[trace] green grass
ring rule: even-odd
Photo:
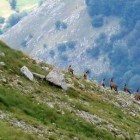
[[[49,125],[53,123],[55,123],[58,128],[66,130],[72,133],[74,134],[72,135],[76,135],[75,133],[76,131],[79,136],[82,135],[85,137],[90,138],[94,137],[96,138],[100,138],[101,136],[105,139],[113,139],[113,136],[110,134],[102,130],[103,131],[94,128],[94,127],[78,118],[77,118],[72,114],[69,113],[71,112],[68,112],[64,115],[63,116],[60,114],[54,109],[52,109],[42,104],[43,105],[38,105],[35,103],[33,103],[33,100],[28,97],[28,98],[23,96],[15,90],[8,89],[7,87],[2,88],[1,86],[0,89],[0,101],[2,108],[0,109],[5,109],[8,111],[14,112],[16,109],[20,110],[26,115],[34,118],[45,125]],[[105,134],[107,135],[104,135]]]
[[[0,46],[0,50],[1,48],[6,55],[6,57],[2,58],[1,57],[1,61],[3,61],[7,64],[6,65],[4,69],[6,73],[7,71],[10,74],[18,74],[19,76],[20,72],[20,68],[25,65],[30,68],[33,72],[37,72],[42,74],[46,74],[44,70],[43,72],[40,67],[35,63],[34,62],[34,61],[30,59],[25,55],[19,51],[12,51],[12,52],[11,54],[11,49],[9,49],[6,45],[2,44],[6,47],[2,48],[2,46]]]
[[[8,123],[0,121],[0,140],[37,140],[37,139],[34,135],[28,134],[24,132],[17,128],[15,128],[9,125]]]

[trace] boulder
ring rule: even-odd
[[[26,76],[29,80],[33,81],[34,79],[34,77],[31,71],[25,66],[23,66],[20,70],[22,74]]]
[[[53,69],[46,77],[46,80],[55,85],[60,87],[65,90],[69,89],[68,88],[68,86],[65,80],[64,74],[58,69],[57,68]]]

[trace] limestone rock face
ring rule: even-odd
[[[34,79],[34,77],[31,71],[25,66],[23,66],[20,70],[22,74],[26,76],[29,80],[33,81]]]
[[[46,76],[46,80],[52,83],[57,86],[61,87],[62,89],[67,90],[68,88],[68,86],[65,80],[64,74],[59,70],[60,69],[55,68]]]
[[[85,68],[94,71],[94,73],[98,75],[102,73],[106,72],[110,70],[110,63],[107,61],[103,61],[106,59],[108,60],[108,57],[104,54],[99,56],[99,59],[94,58],[89,55],[89,51],[95,48],[96,50],[96,40],[103,34],[107,35],[108,40],[112,35],[116,35],[116,33],[119,33],[120,25],[120,19],[115,17],[106,17],[104,25],[98,29],[94,29],[91,22],[92,20],[88,13],[87,5],[85,0],[46,0],[43,5],[42,5],[28,15],[19,22],[12,28],[2,35],[1,34],[0,39],[11,47],[15,49],[21,50],[25,53],[29,54],[32,58],[46,62],[50,64],[59,66],[63,68],[70,63],[72,63],[74,68],[76,72],[81,72],[85,70]]]

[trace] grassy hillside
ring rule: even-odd
[[[134,102],[134,97],[121,92],[118,94],[114,92],[107,88],[105,89],[99,86],[97,83],[83,80],[80,76],[74,79],[71,75],[64,71],[65,76],[67,81],[71,86],[68,91],[64,91],[57,87],[51,85],[47,82],[38,80],[37,79],[32,82],[25,78],[20,72],[20,68],[24,65],[28,67],[31,71],[46,75],[53,67],[46,64],[38,64],[33,60],[29,58],[25,55],[18,51],[13,50],[7,47],[4,43],[0,42],[0,52],[4,52],[6,56],[0,56],[0,62],[4,62],[6,66],[0,66],[0,131],[0,139],[5,140],[16,140],[14,139],[23,140],[48,140],[46,139],[55,140],[98,140],[113,140],[130,139],[135,140],[140,137],[140,105]],[[49,67],[49,71],[47,72],[42,69],[42,65],[43,66]]]
[[[24,10],[29,10],[29,11],[36,7],[37,5],[39,0],[17,0],[17,10],[18,8],[20,12]],[[9,17],[9,16],[15,11],[11,10],[8,0],[0,0],[0,16],[1,16],[5,18]]]

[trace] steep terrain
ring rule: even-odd
[[[140,87],[140,56],[139,58],[140,50],[140,40],[139,38],[140,34],[139,30],[140,30],[140,0],[125,0],[127,1],[119,0],[51,0],[47,0],[37,9],[24,18],[16,25],[10,30],[2,36],[0,38],[13,48],[24,51],[24,52],[37,59],[41,59],[45,62],[59,66],[61,68],[71,64],[74,66],[77,73],[88,69],[91,73],[90,77],[100,80],[103,78],[107,78],[114,77],[116,82],[121,89],[125,83],[134,91]],[[31,2],[23,0],[26,4]]]
[[[111,36],[119,32],[119,19],[114,17],[109,17],[105,18],[104,25],[100,28],[93,28],[91,21],[93,21],[88,14],[87,6],[85,0],[70,0],[72,1],[64,0],[47,0],[44,4],[34,11],[1,37],[2,40],[6,42],[11,47],[16,49],[21,50],[29,54],[33,57],[37,59],[38,58],[48,63],[63,67],[71,63],[73,64],[77,71],[77,72],[82,71],[86,69],[91,69],[97,75],[110,70],[109,67],[109,63],[108,59],[105,55],[101,54],[98,59],[95,58],[89,55],[93,48],[97,48],[95,41],[100,35],[104,33],[108,35],[108,41]]]
[[[38,79],[33,80],[35,81],[30,81],[20,73],[20,68],[25,65],[33,72],[41,74],[46,75],[52,70],[53,66],[42,63],[38,63],[25,55],[19,51],[12,50],[8,46],[1,42],[0,43],[0,139],[5,140],[16,140],[14,139],[23,140],[48,140],[46,139],[55,140],[63,140],[67,139],[72,140],[91,140],[95,139],[112,140],[130,139],[135,140],[140,140],[140,104],[134,100],[134,96],[126,93],[122,92],[117,93],[112,91],[108,88],[102,88],[94,81],[83,80],[83,78],[79,75],[74,77],[67,72],[63,70],[67,82],[71,85],[69,89],[65,91],[60,88],[50,84],[46,81],[42,81]],[[43,70],[42,67],[46,67],[49,69],[47,71]]]

